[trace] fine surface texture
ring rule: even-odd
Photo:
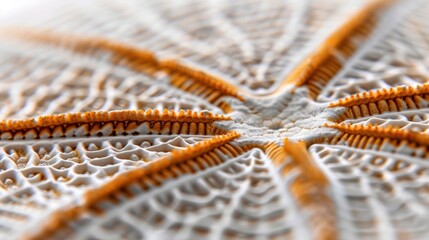
[[[42,0],[30,7],[20,6],[12,14],[0,13],[0,239],[327,239],[429,239],[429,20],[429,1],[423,0],[210,0],[206,1],[192,0]]]

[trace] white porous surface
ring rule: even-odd
[[[306,62],[311,70],[321,68],[312,57],[356,16],[377,0],[211,0],[207,1],[191,0],[82,0],[10,2],[2,0],[0,8],[0,239],[321,239],[333,236],[338,239],[429,239],[429,93],[427,83],[429,76],[429,2],[424,0],[388,1],[382,9],[371,14],[372,30],[364,37],[349,33],[353,51],[348,55],[338,45],[327,50],[338,67],[328,79],[298,84],[286,81]],[[176,128],[173,120],[98,120],[75,123],[63,122],[55,125],[6,129],[21,121],[33,119],[32,123],[42,123],[45,116],[93,112],[109,112],[110,116],[125,110],[162,112],[166,109],[177,114],[182,110],[200,113],[199,117],[222,115],[226,118],[191,127],[197,117]],[[154,182],[145,187],[136,180],[97,202],[88,203],[91,195],[116,184],[116,179],[125,179],[140,169],[150,169],[161,161],[170,167],[177,154],[190,152],[234,132],[241,135],[198,156],[190,155],[182,161],[195,169],[180,168],[173,178],[161,170],[149,176]],[[214,81],[163,69],[157,65],[149,70],[139,55],[130,60],[127,56],[140,50],[152,52],[160,64],[170,59],[195,72],[213,76]],[[296,190],[293,185],[305,176],[311,180],[307,189]],[[84,209],[75,217],[57,217],[73,208]],[[348,106],[336,104],[363,95],[362,102]],[[127,48],[119,54],[102,46],[106,43]],[[317,182],[308,166],[326,178],[326,183]],[[240,97],[220,91],[218,85],[235,90]],[[352,132],[334,128],[335,124],[361,130]],[[283,155],[269,153],[268,146],[276,146]],[[427,92],[403,94],[409,88],[422,89]],[[385,91],[384,99],[371,96],[375,91]],[[300,190],[309,200],[307,206],[300,197]],[[180,86],[174,82],[181,77],[184,83]],[[319,89],[314,97],[314,86]]]

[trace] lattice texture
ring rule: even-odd
[[[119,67],[112,67],[110,63],[105,64],[96,61],[92,58],[76,56],[54,50],[48,54],[39,50],[32,50],[28,47],[14,44],[14,48],[22,48],[23,53],[17,52],[9,53],[4,51],[0,54],[3,59],[0,70],[0,97],[5,100],[0,108],[0,119],[33,117],[40,115],[101,110],[141,109],[176,110],[191,110],[195,111],[208,110],[215,113],[223,112],[205,100],[194,96],[166,84],[162,78],[153,78]]]
[[[428,79],[427,56],[429,49],[428,41],[429,31],[426,19],[429,10],[427,2],[422,1],[418,4],[410,5],[403,4],[405,10],[400,14],[405,15],[399,20],[395,17],[386,18],[386,24],[379,30],[381,34],[376,34],[371,37],[368,42],[342,70],[340,74],[333,79],[324,89],[318,99],[319,101],[324,102],[334,101],[338,99],[362,92],[371,90],[394,87],[403,85],[410,86],[426,83]]]
[[[428,227],[427,223],[428,217],[427,211],[428,201],[428,167],[424,159],[414,157],[409,150],[402,148],[396,151],[392,145],[386,142],[384,148],[379,151],[369,150],[359,150],[344,146],[313,145],[309,150],[316,156],[316,160],[323,164],[332,181],[337,203],[342,208],[340,220],[344,229],[345,237],[372,238],[379,238],[396,236],[419,239],[428,234]]]
[[[0,178],[1,191],[0,196],[0,207],[2,211],[0,224],[2,229],[1,233],[4,237],[17,231],[21,224],[27,224],[55,210],[72,199],[78,199],[85,190],[98,186],[117,174],[122,173],[134,168],[143,166],[147,163],[167,155],[173,150],[181,149],[204,139],[200,137],[139,136],[137,137],[119,137],[108,139],[70,141],[37,141],[30,143],[12,143],[2,142],[0,148],[1,167]]]
[[[74,4],[57,12],[46,13],[47,20],[38,26],[65,32],[107,37],[155,51],[164,57],[178,57],[190,64],[210,72],[224,76],[230,81],[248,92],[256,94],[266,94],[275,90],[281,83],[287,72],[294,68],[297,63],[303,59],[303,53],[307,54],[316,49],[332,30],[334,25],[338,25],[346,21],[348,16],[358,9],[366,1],[355,1],[351,4],[346,4],[342,1],[330,0],[322,4],[311,1],[287,1],[273,0],[269,2],[251,1],[236,1],[232,4],[228,1],[153,1],[138,2],[137,1],[110,1],[100,4],[96,1]]]
[[[384,1],[372,0],[304,0],[175,1],[93,0],[51,2],[8,20],[0,19],[0,54],[0,238],[5,239],[310,239],[427,239],[429,235],[429,170],[426,160],[429,156],[429,93],[427,61],[429,34],[429,4],[423,0]]]
[[[289,193],[277,183],[284,181],[267,157],[260,151],[254,151],[237,159],[231,159],[220,166],[191,176],[185,176],[172,182],[166,182],[164,187],[142,192],[139,188],[135,187],[136,195],[131,201],[121,201],[117,203],[107,202],[97,204],[107,211],[107,217],[103,217],[96,221],[91,218],[83,219],[75,224],[80,228],[92,229],[87,231],[82,231],[83,235],[75,235],[80,238],[104,238],[110,236],[116,238],[139,239],[153,239],[160,238],[189,239],[210,238],[214,239],[225,238],[282,238],[290,236],[295,224],[293,217],[296,213],[291,202]],[[110,212],[109,209],[121,209],[121,211]]]

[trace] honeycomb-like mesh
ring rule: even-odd
[[[177,57],[199,68],[221,75],[244,90],[256,94],[267,94],[274,91],[281,83],[286,74],[307,54],[317,48],[334,28],[347,20],[348,15],[357,10],[367,0],[346,4],[342,1],[328,0],[323,4],[307,1],[283,1],[279,0],[267,2],[255,1],[202,1],[189,0],[183,1],[145,1],[141,2],[125,0],[127,1],[109,1],[105,3],[97,3],[97,1],[79,1],[66,8],[45,12],[44,21],[33,21],[30,25],[71,33],[93,36],[101,36],[132,44],[139,47],[152,50],[165,57]]]
[[[39,5],[0,19],[0,239],[343,239],[429,239],[429,121],[428,47],[429,39],[429,4],[424,0],[332,0],[204,1],[190,0],[166,1],[102,0],[60,1],[43,0]]]
[[[401,236],[405,238],[418,239],[428,235],[428,215],[419,209],[426,209],[428,204],[427,185],[427,177],[428,167],[423,160],[412,156],[414,152],[412,148],[385,143],[379,151],[354,149],[341,144],[337,146],[315,145],[309,148],[319,162],[323,163],[331,175],[334,192],[342,206],[343,228],[354,229],[348,233],[350,238],[355,234],[360,238],[389,238],[395,236]],[[373,224],[384,220],[389,222],[388,226],[381,224]]]
[[[0,109],[0,119],[15,119],[50,114],[56,114],[72,112],[82,112],[98,110],[146,109],[190,110],[196,111],[207,110],[216,113],[222,113],[219,108],[202,99],[198,98],[180,90],[164,84],[162,77],[158,78],[150,77],[143,74],[107,64],[78,56],[64,53],[50,49],[34,49],[35,46],[17,46],[16,44],[8,47],[22,48],[10,50],[3,46],[3,50],[0,55],[4,62],[1,66],[0,85],[0,97],[5,100]]]
[[[394,17],[398,13],[391,13],[391,17],[385,19],[386,23],[380,31],[380,33],[370,37],[368,42],[347,65],[329,84],[323,91],[319,97],[320,101],[327,102],[334,101],[339,99],[345,97],[365,91],[400,86],[404,85],[411,86],[426,83],[428,74],[427,63],[427,54],[429,50],[428,39],[429,30],[427,21],[425,19],[428,13],[428,3],[421,3],[410,6],[404,6],[408,11],[401,16],[400,20]]]
[[[118,173],[122,173],[134,168],[143,166],[147,163],[167,155],[173,150],[182,149],[205,139],[201,137],[159,136],[137,136],[135,137],[117,137],[113,139],[103,138],[92,140],[87,139],[83,140],[40,141],[28,142],[2,142],[0,146],[1,169],[0,178],[0,183],[2,190],[0,198],[1,218],[2,231],[0,237],[5,238],[15,232],[19,232],[23,225],[36,221],[43,220],[43,216],[48,212],[55,210],[73,199],[79,199],[86,190],[102,184]]]
[[[183,179],[166,183],[164,187],[158,189],[154,189],[147,194],[139,189],[140,193],[131,201],[119,202],[113,206],[110,202],[99,203],[108,213],[109,217],[102,217],[96,222],[90,218],[81,220],[76,225],[83,230],[81,235],[77,235],[78,238],[105,238],[148,239],[168,238],[173,235],[178,239],[189,239],[212,238],[218,239],[235,237],[258,238],[282,238],[290,236],[292,228],[297,225],[294,221],[297,212],[290,200],[291,196],[278,183],[282,179],[267,157],[259,151],[254,151],[237,159],[232,159],[227,163],[217,168],[202,172],[193,176],[188,176]],[[108,212],[119,207],[120,211]],[[92,229],[90,232],[82,229]]]

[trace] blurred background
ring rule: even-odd
[[[42,0],[18,0],[20,1],[12,0],[0,0],[0,15],[3,16],[9,15],[12,14],[20,8],[24,8],[34,6],[32,5],[36,4]]]

